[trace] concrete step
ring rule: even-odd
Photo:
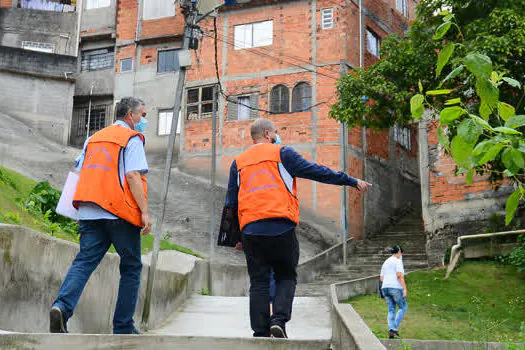
[[[251,338],[252,334],[249,317],[249,299],[245,297],[225,297],[193,295],[166,325],[150,332],[160,335],[171,335],[197,337],[209,336],[216,337]],[[291,339],[316,341],[320,340],[327,341],[331,340],[331,325],[330,306],[327,298],[303,298],[299,297],[294,299],[293,315],[292,319],[287,325],[287,333]]]
[[[138,350],[144,349],[167,350],[205,350],[209,349],[220,350],[242,349],[247,350],[269,350],[273,349],[292,350],[330,350],[330,340],[304,340],[288,339],[258,338],[204,337],[157,335],[149,335],[149,333],[141,335],[116,335],[102,334],[98,335],[78,334],[40,334],[12,333],[10,334],[0,334],[0,349],[71,350],[90,350],[97,349],[102,350],[119,349]],[[200,326],[205,329],[205,321]]]

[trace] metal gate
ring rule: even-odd
[[[88,116],[89,118],[89,135],[92,135],[106,126],[111,124],[112,120],[112,104],[106,104],[102,105],[93,105],[91,108],[91,114],[89,117],[88,106],[74,107],[72,121],[70,137],[70,144],[78,147],[82,147],[87,137],[88,123]]]

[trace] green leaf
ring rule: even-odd
[[[458,134],[466,143],[471,144],[475,144],[479,137],[483,133],[483,129],[471,119],[466,119],[457,127]]]
[[[525,126],[525,115],[515,115],[506,121],[505,126],[510,128],[514,128],[515,129],[520,127]]]
[[[420,79],[418,80],[418,84],[419,92],[422,93],[423,93],[423,87]]]
[[[489,79],[482,78],[477,80],[476,85],[476,91],[480,97],[483,103],[487,104],[488,107],[495,108],[499,100],[499,91],[492,83]]]
[[[459,74],[460,74],[463,69],[464,69],[464,65],[460,65],[451,72],[443,79],[439,85],[440,88],[445,82],[454,78]]]
[[[443,21],[449,21],[454,18],[454,14],[447,14],[443,19]]]
[[[469,114],[469,115],[474,121],[475,122],[483,128],[483,129],[493,131],[493,129],[491,125],[485,120],[473,114]]]
[[[487,103],[483,102],[480,104],[479,111],[479,112],[482,118],[486,121],[488,121],[492,113],[492,109],[489,107]]]
[[[504,102],[499,102],[498,105],[498,111],[501,119],[502,119],[506,121],[508,120],[515,115],[515,111],[514,107]]]
[[[492,71],[490,75],[490,79],[495,85],[500,79],[500,77],[498,73],[494,71]]]
[[[506,168],[514,174],[519,173],[525,166],[525,160],[522,153],[517,149],[511,148],[507,148],[502,155],[502,160]]]
[[[456,104],[461,103],[461,98],[453,98],[455,99],[450,99],[445,102],[445,106],[446,104],[447,106]]]
[[[476,53],[469,53],[463,60],[464,64],[471,73],[478,78],[485,77],[483,78],[488,78],[492,71],[492,63],[489,57],[485,55]]]
[[[501,79],[506,82],[510,85],[514,87],[521,88],[521,83],[518,81],[514,79],[507,77],[505,77]]]
[[[437,139],[439,143],[440,144],[446,149],[448,150],[450,146],[450,142],[448,137],[441,126],[438,126],[437,135]]]
[[[450,28],[452,24],[452,23],[448,21],[443,23],[436,29],[436,31],[433,37],[434,40],[438,40],[442,38],[448,31]]]
[[[441,124],[445,124],[447,125],[449,124],[458,118],[466,112],[464,109],[458,106],[453,106],[455,107],[448,107],[443,109],[440,113],[440,120]]]
[[[522,194],[520,189],[516,189],[509,197],[506,203],[505,212],[506,210],[506,219],[505,221],[507,226],[509,225],[513,218],[519,204],[520,199]]]
[[[441,74],[442,70],[446,65],[449,61],[454,51],[455,47],[454,43],[448,43],[441,51],[438,57],[437,64],[436,73],[436,77],[437,77]]]
[[[498,144],[493,145],[478,162],[477,165],[483,165],[495,159],[500,152],[505,146],[502,144],[498,143]]]
[[[448,94],[452,92],[452,90],[448,89],[441,89],[439,90],[430,90],[426,92],[426,95],[443,95]]]
[[[451,14],[450,11],[446,10],[442,10],[444,11],[440,11],[439,14],[441,16],[447,16]]]
[[[467,185],[471,185],[472,183],[472,181],[474,173],[474,169],[470,169],[467,174],[466,177],[466,183]]]
[[[517,135],[522,134],[522,133],[512,128],[504,127],[497,127],[492,130],[505,134],[513,135]]]
[[[420,119],[422,116],[424,112],[424,106],[423,104],[424,100],[424,96],[420,94],[419,94],[412,96],[410,103],[412,116],[416,119]]]
[[[476,156],[483,154],[490,150],[494,145],[494,141],[492,140],[486,140],[481,142],[476,145],[473,151],[473,155]]]
[[[473,164],[472,157],[472,152],[475,144],[470,144],[465,142],[464,139],[456,135],[452,140],[451,145],[451,153],[453,157],[457,164],[464,168],[468,169],[472,168]]]

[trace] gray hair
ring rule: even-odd
[[[273,121],[269,119],[264,118],[260,118],[255,120],[251,126],[251,136],[253,140],[257,140],[262,138],[264,135],[265,130],[272,131],[274,130],[275,125]]]
[[[139,112],[141,106],[145,105],[145,104],[141,99],[133,97],[124,97],[117,103],[116,108],[116,117],[117,119],[121,119],[125,117],[130,111],[137,113]]]

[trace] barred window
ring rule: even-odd
[[[208,118],[212,118],[213,106],[213,94],[214,86],[206,86],[204,87],[192,88],[187,90],[186,107],[186,120],[196,120]]]
[[[114,67],[114,52],[113,48],[106,48],[108,49],[103,49],[87,51],[82,51],[81,66],[81,71],[91,71],[109,69]]]
[[[321,10],[321,28],[324,29],[330,29],[334,27],[334,9],[332,8],[326,8]]]
[[[395,125],[394,128],[394,141],[404,148],[410,151],[411,149],[411,135],[410,128],[397,125]]]

